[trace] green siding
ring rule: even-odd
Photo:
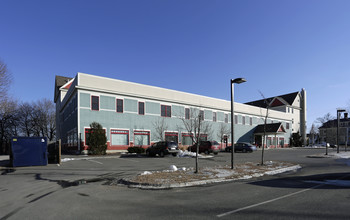
[[[101,94],[100,99],[100,107],[101,109],[116,110],[116,99],[114,97],[106,96],[102,96]]]
[[[223,112],[218,112],[217,115],[217,121],[221,121],[219,122],[224,121],[225,117]]]
[[[124,100],[124,111],[133,112],[138,112],[138,102],[137,100],[125,99]]]
[[[204,116],[205,120],[212,120],[213,118],[213,112],[209,110],[204,110]]]
[[[160,115],[160,104],[158,103],[151,102],[147,102],[145,103],[146,107],[145,106],[146,113],[151,114],[155,114]]]
[[[185,116],[185,108],[181,106],[173,105],[172,108],[172,117],[177,117],[184,118]]]
[[[89,107],[90,109],[90,101],[91,97],[90,99],[90,94],[84,93],[80,93],[80,107]]]

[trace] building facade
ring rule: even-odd
[[[323,143],[323,142],[328,143],[332,145],[336,145],[337,143],[337,135],[338,123],[337,119],[335,119],[329,121],[325,123],[319,128],[320,142]],[[349,143],[350,139],[350,120],[348,117],[348,113],[344,113],[344,117],[340,119],[339,120],[339,145],[345,145]]]
[[[170,140],[175,141],[180,145],[187,146],[193,144],[190,136],[194,134],[187,128],[186,123],[200,115],[202,122],[205,126],[200,135],[203,140],[215,140],[221,143],[225,136],[230,143],[230,130],[231,108],[230,101],[223,100],[162,88],[108,78],[83,73],[79,73],[73,78],[56,76],[55,85],[55,91],[57,139],[61,139],[64,147],[69,150],[85,151],[89,148],[86,138],[89,134],[89,130],[91,122],[98,122],[103,126],[107,137],[107,152],[125,151],[129,146],[141,146],[146,147],[159,140]],[[280,124],[276,132],[269,133],[264,146],[271,147],[285,147],[289,145],[289,138],[293,132],[305,132],[306,116],[306,92],[302,91],[283,96],[267,99],[273,106],[268,112],[267,124]],[[267,109],[251,104],[234,103],[235,115],[234,114],[235,142],[247,142],[262,145],[262,134],[255,131],[258,125],[264,124]],[[284,100],[293,95],[294,100]]]

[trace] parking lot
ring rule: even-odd
[[[158,157],[110,156],[102,157],[64,156],[75,160],[68,160],[59,166],[53,164],[43,167],[24,167],[12,169],[1,168],[0,185],[0,219],[48,219],[82,219],[114,219],[118,218],[129,219],[203,219],[224,218],[253,219],[257,218],[288,219],[344,219],[349,218],[348,205],[350,195],[348,186],[335,186],[319,184],[325,179],[336,179],[349,180],[349,167],[341,160],[330,158],[307,158],[306,155],[322,154],[325,149],[281,149],[277,150],[266,150],[265,155],[265,160],[282,161],[297,163],[303,167],[299,172],[280,174],[276,176],[266,176],[244,181],[240,181],[161,191],[130,189],[123,185],[106,185],[111,178],[116,179],[139,174],[144,171],[151,171],[168,169],[171,164],[180,167],[194,167],[194,158],[183,158],[168,156],[162,158]],[[199,160],[199,167],[230,165],[230,153],[220,153],[212,158]],[[261,158],[261,151],[250,153],[235,153],[235,163],[254,162],[260,163]],[[85,179],[89,182],[79,181]]]

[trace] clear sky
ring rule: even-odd
[[[307,90],[308,124],[309,129],[316,118],[324,115],[329,112],[335,116],[337,107],[349,107],[350,63],[350,0],[166,0],[94,0],[55,0],[0,0],[0,58],[7,64],[13,75],[14,81],[10,88],[11,95],[22,101],[33,101],[43,98],[53,99],[55,75],[74,77],[77,72],[81,72],[183,91],[228,100],[230,99],[230,78],[244,77],[248,82],[235,87],[235,101],[242,103],[262,98],[259,91],[268,97],[299,91],[303,88]]]

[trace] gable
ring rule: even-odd
[[[277,98],[275,99],[274,100],[270,105],[272,107],[280,106],[285,105],[284,103]]]

